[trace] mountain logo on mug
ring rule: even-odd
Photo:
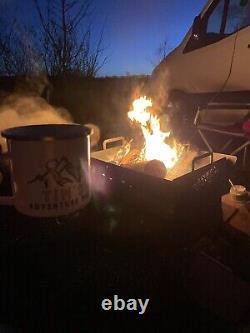
[[[89,198],[89,188],[87,184],[87,180],[82,162],[79,159],[78,166],[75,165],[64,156],[64,157],[47,160],[44,166],[44,171],[37,174],[27,182],[31,186],[36,186],[36,193],[40,193],[37,198],[32,200],[29,205],[30,209],[33,209],[42,211],[47,210],[53,210],[58,211],[62,209],[67,209],[79,207]]]
[[[82,176],[81,172],[80,167],[75,167],[65,156],[60,159],[52,159],[47,161],[45,165],[45,172],[37,175],[27,183],[30,184],[36,182],[42,182],[46,188],[50,187],[53,183],[60,186],[64,186],[65,184],[77,182],[80,183]]]

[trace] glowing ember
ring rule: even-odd
[[[166,138],[168,138],[171,132],[162,132],[160,128],[160,121],[158,117],[150,112],[149,108],[153,107],[152,106],[152,101],[145,97],[141,97],[133,102],[133,110],[129,111],[128,114],[129,119],[136,122],[140,125],[145,141],[144,147],[141,152],[144,160],[149,161],[154,160],[158,160],[162,161],[167,169],[171,168],[175,165],[178,160],[178,155],[176,147],[172,147],[165,142]]]

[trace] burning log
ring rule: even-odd
[[[132,169],[136,171],[142,172],[149,175],[161,178],[165,178],[166,176],[167,170],[163,162],[158,160],[152,160],[150,161],[145,161],[132,164],[123,164],[124,167]]]
[[[167,171],[167,170],[163,162],[159,160],[154,160],[147,162],[144,168],[144,172],[150,175],[155,176],[161,178],[165,178]]]

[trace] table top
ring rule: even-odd
[[[10,323],[15,327],[20,327],[27,332],[112,332],[116,326],[121,332],[134,329],[138,332],[161,332],[172,327],[183,333],[186,328],[192,329],[192,323],[206,331],[226,328],[234,332],[235,326],[220,320],[213,314],[194,303],[184,291],[181,281],[183,258],[177,250],[160,242],[150,241],[139,237],[127,239],[113,237],[115,225],[115,217],[109,212],[105,213],[92,202],[87,208],[69,219],[58,219],[54,221],[40,221],[24,217],[8,207],[0,207],[1,234],[1,262],[3,263],[0,278],[1,297],[0,302],[0,318],[3,323]],[[111,297],[115,294],[125,298],[150,298],[149,311],[142,317],[127,312],[115,314],[101,310],[101,300]],[[207,323],[204,328],[204,317]]]
[[[184,236],[179,240],[176,234],[170,232],[166,234],[166,227],[171,221],[164,219],[160,222],[153,216],[142,216],[133,208],[127,209],[125,213],[120,211],[120,207],[116,207],[109,204],[103,205],[93,199],[85,209],[67,218],[47,219],[35,219],[26,217],[20,214],[11,207],[0,207],[0,259],[2,263],[0,271],[0,323],[9,324],[26,332],[111,332],[115,331],[160,332],[174,328],[180,332],[200,331],[204,332],[219,331],[236,332],[236,324],[227,322],[196,303],[185,290],[182,278],[185,274],[186,256],[185,247],[182,243]],[[135,298],[150,298],[149,309],[141,318],[138,314],[126,312],[112,313],[101,310],[101,301],[106,298],[111,298],[116,294],[126,299]]]

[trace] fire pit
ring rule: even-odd
[[[135,140],[126,140],[122,137],[109,139],[103,142],[103,150],[92,153],[92,184],[95,197],[105,205],[112,204],[121,211],[121,215],[125,216],[121,236],[129,236],[148,233],[151,237],[158,239],[167,235],[177,235],[187,239],[187,235],[205,230],[221,219],[221,208],[220,201],[221,195],[228,191],[228,181],[232,164],[236,161],[234,157],[216,153],[200,153],[182,144],[177,143],[170,135],[170,131],[163,131],[159,117],[152,107],[152,102],[145,97],[134,101],[132,110],[128,112],[129,119],[139,126],[144,140],[141,146],[135,148],[131,145]],[[130,226],[130,220],[138,215],[138,223]],[[113,147],[120,141],[120,146]]]
[[[92,184],[95,197],[105,205],[111,202],[116,206],[122,207],[122,214],[128,215],[130,211],[133,216],[137,215],[144,219],[152,221],[146,227],[138,221],[137,225],[130,226],[128,217],[126,220],[126,227],[122,229],[125,233],[136,234],[139,232],[147,230],[153,238],[153,233],[158,238],[167,234],[171,231],[181,232],[182,237],[186,238],[191,233],[195,234],[195,231],[202,231],[215,224],[221,219],[221,210],[220,201],[221,195],[228,191],[228,181],[233,163],[234,157],[215,153],[214,154],[206,153],[197,156],[192,159],[190,167],[190,171],[182,169],[181,173],[177,175],[172,172],[169,179],[163,179],[146,174],[123,166],[117,165],[112,162],[120,147],[107,148],[107,142],[104,142],[104,148],[103,150],[92,153]],[[109,143],[115,140],[108,140]]]

